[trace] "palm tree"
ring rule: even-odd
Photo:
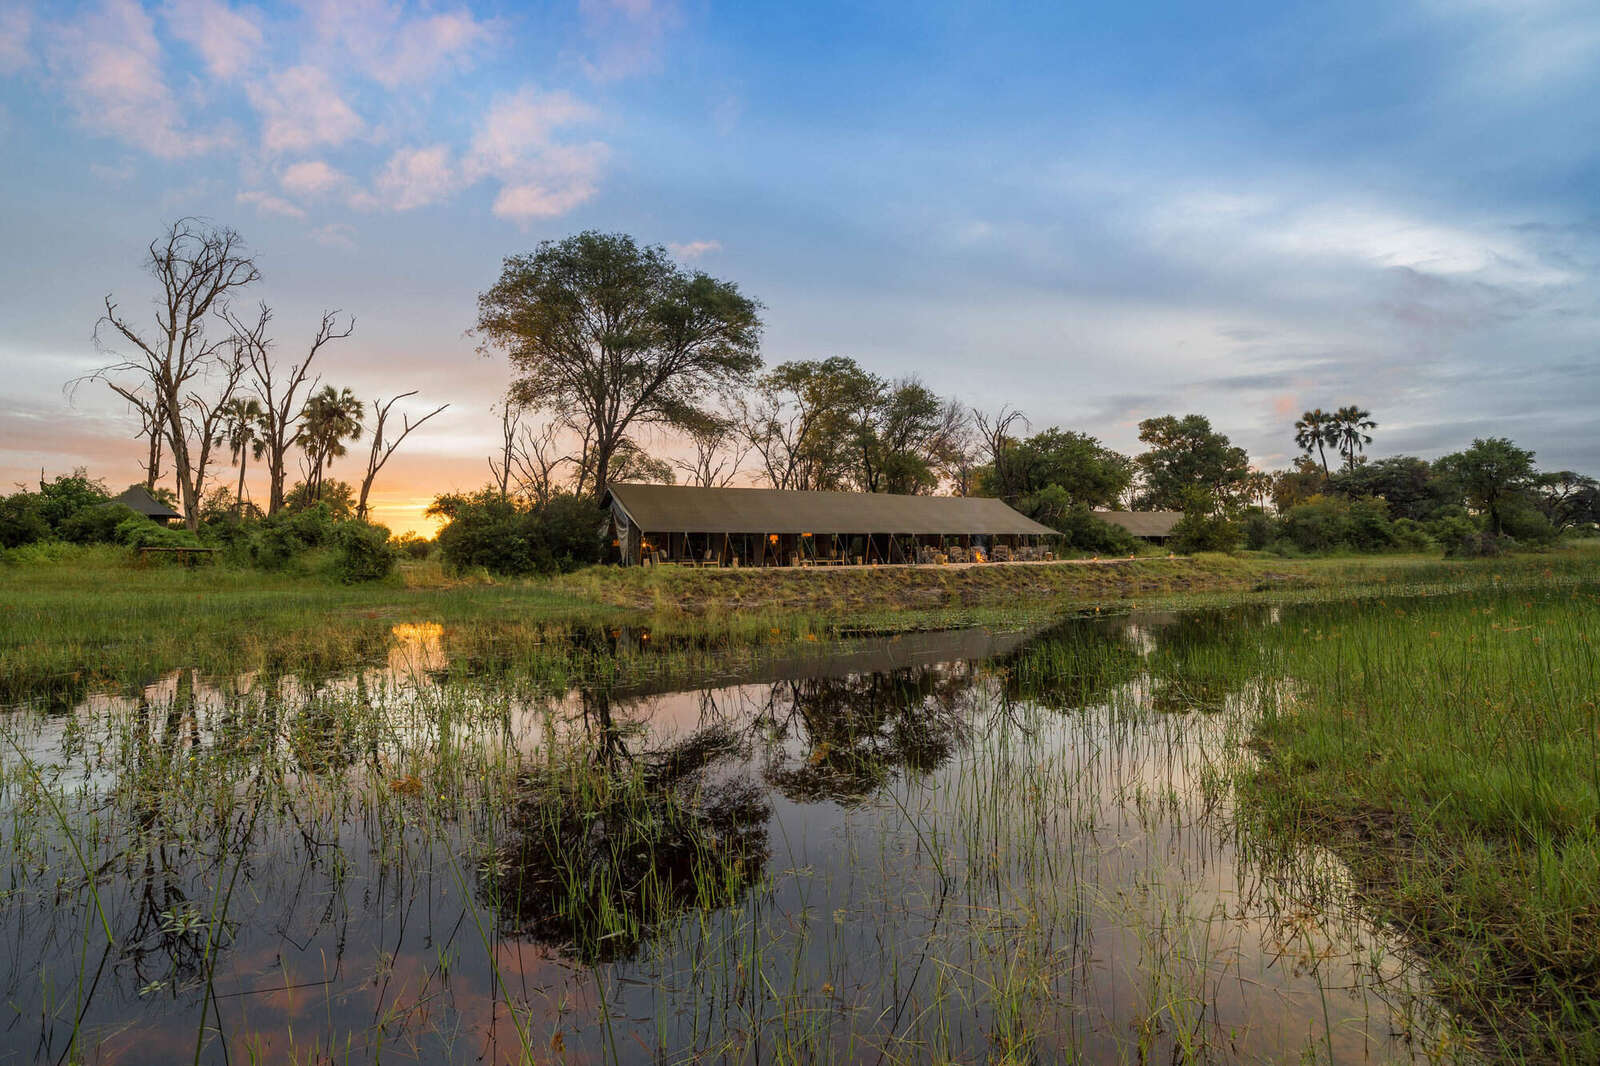
[[[301,414],[303,447],[310,465],[307,489],[312,500],[320,500],[324,471],[334,459],[346,454],[345,442],[359,440],[362,432],[361,419],[364,413],[364,405],[347,387],[337,391],[331,386],[326,386],[307,399]]]
[[[214,445],[228,447],[232,459],[239,467],[238,488],[236,494],[236,520],[241,519],[247,458],[252,455],[259,460],[264,455],[265,443],[259,432],[266,412],[255,398],[234,397],[223,407],[221,428],[214,440]]]
[[[1365,431],[1377,428],[1377,423],[1371,419],[1371,412],[1354,405],[1339,408],[1333,416],[1333,430],[1336,436],[1339,449],[1345,460],[1347,469],[1354,469],[1357,455],[1373,438]]]
[[[1324,449],[1325,445],[1337,446],[1340,438],[1335,423],[1335,416],[1318,408],[1303,412],[1300,420],[1295,423],[1295,443],[1309,455],[1313,449],[1317,452],[1326,478],[1328,471]]]

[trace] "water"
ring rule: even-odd
[[[665,686],[640,678],[556,692],[510,673],[453,670],[445,633],[425,623],[397,627],[388,659],[327,677],[166,675],[136,695],[96,695],[64,714],[24,707],[4,713],[3,857],[0,1062],[655,1061],[1447,1061],[1459,1046],[1415,961],[1356,907],[1336,858],[1264,849],[1238,830],[1228,780],[1246,758],[1249,720],[1272,682],[1236,665],[1270,615],[1234,613],[1076,620],[1043,633],[944,632],[810,646],[732,665],[702,664],[700,684]]]

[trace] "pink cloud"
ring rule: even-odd
[[[209,74],[221,80],[232,80],[254,64],[264,50],[264,35],[258,12],[250,8],[233,8],[222,0],[168,0],[163,11],[164,21],[173,35],[195,49],[204,61]]]
[[[297,219],[305,217],[305,211],[297,205],[281,197],[258,190],[249,190],[238,193],[235,199],[240,203],[253,205],[263,212]]]
[[[470,68],[477,51],[492,40],[488,27],[463,7],[427,15],[412,14],[406,4],[379,0],[301,0],[314,28],[320,49],[387,88],[425,82],[450,69]]]
[[[695,260],[705,255],[714,253],[721,250],[721,242],[714,240],[697,240],[685,243],[669,243],[667,246],[670,252],[679,259],[688,260]]]
[[[438,201],[450,195],[457,188],[458,180],[448,147],[439,144],[421,148],[406,148],[395,152],[377,178],[376,195],[381,205],[399,211],[412,210]]]
[[[255,83],[247,88],[247,95],[262,119],[262,145],[270,153],[302,151],[320,146],[338,146],[360,134],[364,128],[362,120],[344,99],[334,81],[324,70],[309,66],[296,66],[273,75],[264,83]]]
[[[279,176],[280,186],[291,195],[301,197],[315,197],[349,184],[350,180],[347,175],[323,161],[314,160],[300,162],[287,167]]]
[[[52,69],[83,125],[165,159],[195,155],[218,145],[220,138],[187,129],[178,102],[165,80],[165,57],[148,14],[132,0],[105,0],[98,10],[55,26],[51,51]]]
[[[556,142],[553,135],[562,127],[595,118],[595,111],[565,92],[543,93],[525,88],[494,103],[474,137],[462,170],[469,182],[491,177],[502,184],[493,205],[495,215],[520,221],[562,214],[590,198],[596,191],[599,175],[609,152],[600,142],[569,144]]]
[[[30,45],[33,27],[33,17],[30,9],[19,2],[0,5],[0,74],[14,73],[31,66],[34,61]]]

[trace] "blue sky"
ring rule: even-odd
[[[428,493],[481,483],[506,366],[476,354],[466,329],[503,256],[585,228],[627,231],[739,284],[767,304],[767,361],[846,354],[885,376],[914,375],[975,405],[1020,405],[1038,428],[1059,423],[1135,451],[1137,420],[1162,413],[1204,412],[1266,468],[1288,462],[1292,420],[1303,407],[1362,403],[1381,422],[1374,451],[1438,455],[1486,435],[1507,435],[1538,452],[1542,465],[1600,471],[1600,5],[1556,0],[1078,5],[783,5],[597,0],[541,5],[388,2],[246,4],[215,0],[111,0],[80,5],[0,0],[0,242],[0,357],[9,379],[0,408],[0,477],[5,484],[83,464],[118,487],[139,475],[128,415],[98,387],[63,395],[63,383],[98,363],[91,332],[106,292],[135,307],[150,293],[138,270],[143,247],[174,216],[197,213],[238,228],[256,250],[284,352],[303,346],[323,306],[355,314],[357,333],[324,357],[323,375],[368,397],[417,387],[417,404],[453,406],[408,443],[379,485],[385,519],[407,527]]]

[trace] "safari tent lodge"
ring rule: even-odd
[[[1055,530],[1025,517],[998,499],[632,484],[616,484],[607,492],[608,539],[621,565],[677,563],[705,566],[797,566],[1038,561],[1055,558],[1050,548],[1058,536]]]

